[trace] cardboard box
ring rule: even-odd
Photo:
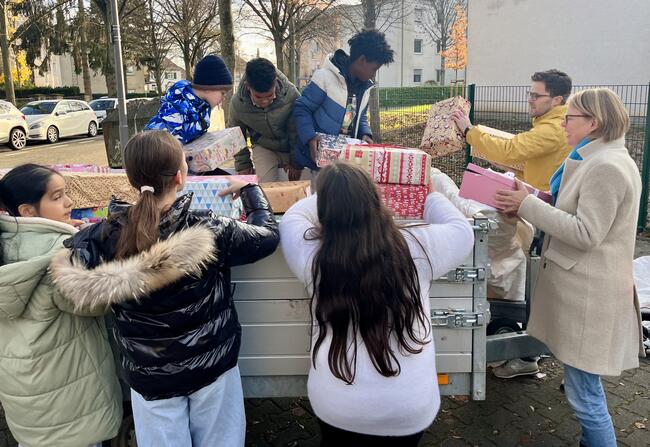
[[[108,206],[113,196],[128,203],[134,203],[138,200],[139,192],[130,185],[127,176],[123,173],[103,173],[69,172],[64,171],[60,173],[64,178],[66,182],[66,191],[73,203],[73,208],[79,209],[90,208],[100,208]]]
[[[472,146],[470,152],[472,157],[474,157],[488,161],[496,166],[505,170],[513,170],[518,172],[522,172],[525,166],[525,162],[515,163],[507,164],[509,163],[496,163],[481,153],[481,151]],[[507,140],[511,139],[516,135],[483,125],[474,126],[479,130],[497,138]]]
[[[290,182],[272,182],[264,183],[260,185],[265,193],[270,203],[274,213],[285,213],[293,204],[302,199],[308,197],[311,193],[311,181],[292,181]]]
[[[385,145],[348,146],[347,145],[343,151],[339,159],[355,164],[369,173],[375,182],[380,183],[411,185],[428,185],[430,177],[431,163],[430,155],[418,149],[407,148]]]
[[[464,173],[459,193],[459,196],[467,199],[471,199],[493,207],[498,208],[495,202],[495,195],[498,190],[516,190],[516,184],[513,175],[502,174],[470,163]],[[525,184],[530,193],[535,195],[541,199],[548,203],[552,203],[552,196],[547,192],[536,189],[529,185]]]
[[[470,107],[470,102],[459,96],[438,102],[432,105],[422,139],[420,149],[428,153],[434,158],[442,156],[458,151],[463,150],[466,144],[464,136],[455,123],[451,118],[451,114],[458,109],[465,113],[469,113]]]
[[[207,132],[200,137],[184,146],[187,161],[190,171],[194,173],[200,173],[212,171],[231,158],[240,150],[246,147],[246,141],[240,127],[234,127],[216,132]]]

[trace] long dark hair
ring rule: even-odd
[[[388,210],[383,204],[370,176],[360,168],[344,163],[336,163],[321,170],[317,180],[317,204],[319,225],[306,233],[304,238],[320,240],[320,247],[314,258],[312,268],[313,281],[312,314],[318,325],[318,335],[313,347],[312,360],[314,367],[316,355],[328,332],[332,330],[332,339],[328,355],[328,365],[334,376],[351,385],[356,373],[357,335],[361,337],[376,370],[386,378],[400,374],[400,364],[390,342],[392,336],[396,338],[400,352],[420,353],[429,333],[430,327],[422,306],[417,270],[406,241]],[[424,336],[420,335],[418,327],[424,329]],[[352,358],[347,357],[351,348]]]
[[[9,171],[0,181],[0,210],[5,211],[11,216],[20,218],[19,205],[27,204],[35,206],[38,212],[38,206],[41,200],[47,191],[49,181],[53,175],[60,175],[57,171],[41,165],[31,163],[18,166]],[[0,263],[3,263],[3,258],[2,247],[0,244]]]
[[[154,191],[142,191],[138,201],[128,211],[128,224],[122,228],[115,254],[116,259],[122,259],[146,250],[158,241],[159,234],[160,211],[157,198],[169,193],[170,189],[175,187],[174,177],[181,168],[183,157],[183,150],[181,145],[168,131],[154,130],[140,133],[130,139],[124,151],[124,165],[130,184],[138,190],[144,186],[152,187]]]

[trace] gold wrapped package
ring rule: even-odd
[[[60,172],[66,181],[66,188],[67,194],[73,202],[73,208],[99,208],[107,206],[113,196],[130,203],[135,203],[139,196],[138,191],[130,185],[126,174],[122,173],[111,174],[107,173],[84,173]]]
[[[300,200],[307,197],[311,194],[310,181],[294,181],[292,182],[271,182],[259,184],[263,190],[268,198],[274,213],[284,213],[295,203]]]

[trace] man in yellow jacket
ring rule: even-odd
[[[495,137],[473,126],[468,116],[460,111],[455,112],[452,117],[460,129],[464,131],[468,143],[482,153],[491,163],[502,164],[525,163],[523,173],[517,173],[523,181],[541,190],[548,191],[550,178],[571,151],[565,132],[561,125],[565,117],[567,107],[565,103],[571,92],[572,82],[568,75],[560,71],[552,69],[533,74],[531,87],[528,96],[529,111],[532,118],[532,129],[516,135],[510,140]]]

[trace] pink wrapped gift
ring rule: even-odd
[[[231,158],[240,150],[246,147],[246,141],[240,127],[235,127],[216,132],[208,132],[200,137],[184,146],[187,162],[190,170],[195,173],[199,173],[212,171]]]
[[[428,194],[428,186],[421,185],[376,184],[383,201],[388,208],[393,211],[395,218],[420,219],[423,217],[425,201]]]
[[[462,150],[466,144],[464,136],[449,115],[456,110],[460,110],[466,114],[470,112],[470,102],[459,96],[438,102],[432,105],[424,132],[420,148],[428,153],[433,157],[439,157],[453,152]]]
[[[55,170],[59,172],[78,172],[101,173],[108,173],[112,172],[111,168],[107,166],[100,166],[88,164],[54,164],[52,165],[48,165],[48,167]]]
[[[464,173],[459,193],[459,196],[467,199],[471,199],[493,207],[498,208],[495,202],[496,191],[505,189],[510,190],[516,190],[516,184],[513,176],[496,172],[470,163],[467,167]],[[552,196],[547,192],[538,190],[529,185],[525,184],[527,189],[533,194],[548,203],[552,203]]]
[[[430,177],[431,157],[426,153],[418,149],[406,148],[401,148],[393,146],[369,145],[347,145],[338,160],[344,160],[355,164],[367,171],[377,183],[412,185],[428,185]]]

